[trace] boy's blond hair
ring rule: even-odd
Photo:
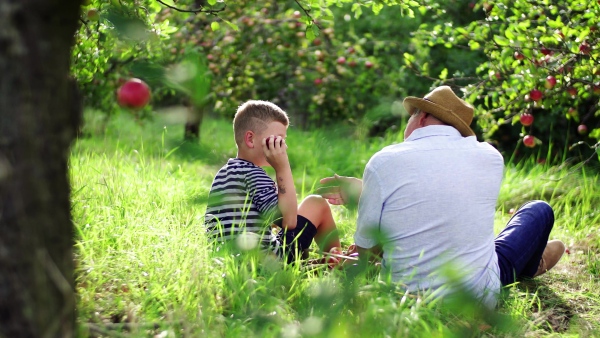
[[[268,123],[275,121],[282,123],[286,128],[289,124],[288,114],[279,107],[271,102],[259,100],[251,100],[244,103],[238,108],[233,121],[233,125],[235,141],[239,145],[243,143],[245,133],[249,130],[253,131],[255,133],[260,133],[266,129]]]

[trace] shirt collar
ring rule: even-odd
[[[463,137],[458,130],[451,126],[441,125],[432,125],[415,129],[411,134],[405,141],[410,141],[428,137],[435,136],[446,136]]]

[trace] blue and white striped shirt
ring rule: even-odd
[[[205,223],[207,234],[210,239],[225,240],[233,239],[242,233],[247,232],[255,233],[261,236],[263,247],[271,247],[276,246],[276,239],[271,232],[271,225],[275,219],[280,218],[281,214],[278,207],[278,191],[275,183],[262,168],[248,161],[237,158],[232,158],[218,172],[213,181],[210,192],[205,217]]]

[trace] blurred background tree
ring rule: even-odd
[[[86,105],[95,117],[105,119],[118,112],[113,93],[120,83],[132,76],[143,78],[153,88],[153,109],[186,104],[187,113],[181,115],[183,121],[195,120],[197,137],[204,112],[229,119],[239,104],[250,98],[270,100],[288,111],[295,125],[305,129],[336,123],[355,127],[359,136],[373,136],[399,129],[406,114],[399,103],[407,95],[422,96],[435,86],[445,84],[452,86],[458,94],[476,106],[476,122],[473,126],[481,140],[490,141],[508,157],[537,155],[542,160],[560,162],[569,157],[582,159],[594,150],[590,147],[571,147],[581,141],[591,145],[600,137],[597,101],[600,94],[596,46],[599,5],[588,1],[501,1],[492,3],[464,0],[406,2],[390,8],[374,1],[369,8],[348,0],[334,6],[310,7],[310,1],[214,2],[178,1],[176,5],[161,1],[115,1],[111,3],[93,1],[82,10],[82,21],[73,55],[72,71],[86,95]],[[176,90],[164,80],[165,70],[182,61],[190,53],[198,53],[206,62],[212,81],[204,103],[195,113],[187,94]],[[118,25],[123,17],[136,20],[149,33],[141,42]],[[134,112],[142,119],[152,116],[151,108]],[[532,90],[541,91],[542,99],[536,97]],[[197,9],[207,11],[209,15],[198,15]]]

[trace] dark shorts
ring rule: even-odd
[[[297,225],[295,229],[291,230],[287,230],[283,229],[277,234],[277,238],[281,245],[281,249],[277,251],[279,256],[287,260],[288,263],[295,261],[296,257],[303,257],[304,250],[308,250],[317,232],[317,228],[306,218],[298,214],[297,219]],[[282,220],[281,218],[274,223],[281,228]]]

